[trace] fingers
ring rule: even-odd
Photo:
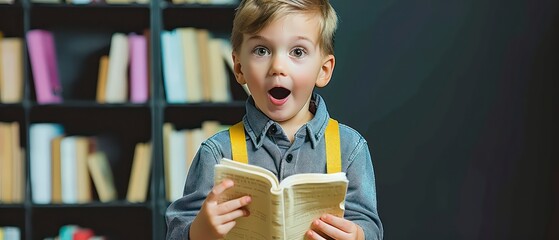
[[[233,211],[219,216],[219,221],[222,223],[227,223],[235,220],[240,217],[245,217],[250,215],[250,213],[247,209],[243,208],[241,208]]]
[[[306,235],[308,239],[317,240],[324,240],[326,239],[319,234],[313,230],[308,230]]]
[[[337,217],[333,215],[329,214],[325,214],[320,217],[322,221],[330,225],[334,226],[338,229],[342,231],[347,233],[351,233],[356,231],[356,228],[355,223],[352,222],[343,218]]]
[[[234,186],[234,182],[228,179],[226,179],[221,182],[221,183],[214,186],[208,195],[206,199],[208,200],[206,201],[217,201],[219,197],[219,195],[225,191],[226,190]]]
[[[312,232],[309,231],[307,235],[313,239],[321,239],[317,233],[321,233],[325,236],[330,237],[334,239],[356,239],[358,233],[358,229],[356,224],[348,220],[328,214],[326,214],[312,222]]]
[[[249,196],[246,196],[235,199],[233,199],[229,201],[219,204],[218,210],[218,214],[224,214],[248,205],[252,200],[253,199]]]

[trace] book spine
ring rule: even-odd
[[[55,137],[63,134],[63,127],[57,124],[49,124],[46,123],[42,124],[33,124],[30,128],[30,168],[32,197],[33,203],[44,204],[50,203],[51,199],[51,158],[50,160],[51,152],[51,140]]]
[[[162,48],[163,62],[164,84],[167,102],[172,103],[186,103],[187,96],[186,95],[185,88],[183,62],[180,41],[175,31],[164,31],[162,34]]]
[[[128,90],[127,72],[129,52],[128,41],[126,35],[120,33],[116,33],[112,35],[109,57],[109,63],[107,76],[106,95],[106,103],[122,103],[126,102]]]
[[[58,84],[58,79],[51,79],[51,77],[57,76],[57,73],[50,73],[51,67],[56,63],[48,63],[55,57],[51,54],[55,51],[48,48],[55,48],[48,39],[53,39],[48,37],[49,33],[43,30],[32,30],[27,33],[27,42],[29,50],[31,65],[35,87],[37,102],[41,104],[50,103],[58,103],[62,102],[62,98],[54,94],[54,89],[56,88],[60,89],[58,85],[53,85],[53,83]]]
[[[129,34],[130,52],[130,101],[133,103],[143,103],[147,101],[148,97],[148,82],[147,71],[148,67],[147,62],[147,42],[145,36],[141,35]]]

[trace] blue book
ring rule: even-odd
[[[51,202],[52,198],[52,187],[51,183],[52,179],[51,172],[52,153],[51,142],[53,138],[64,134],[64,130],[62,125],[50,123],[39,123],[30,125],[30,173],[31,181],[32,199],[34,203],[43,204],[47,204]]]
[[[167,103],[186,103],[187,96],[186,95],[186,88],[184,68],[184,60],[182,54],[182,47],[180,41],[180,37],[176,31],[162,31],[162,48],[163,64],[164,86],[166,94]]]

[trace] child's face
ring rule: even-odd
[[[237,81],[241,84],[247,84],[258,108],[269,117],[275,121],[282,122],[304,123],[310,120],[312,116],[308,109],[311,95],[315,86],[322,87],[326,85],[330,79],[334,64],[334,55],[325,56],[319,45],[319,16],[311,13],[294,13],[277,19],[255,34],[244,34],[242,44],[238,51],[233,53]]]

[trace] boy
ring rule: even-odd
[[[246,148],[249,163],[263,167],[273,172],[281,180],[296,173],[326,172],[326,147],[324,136],[329,117],[324,100],[317,94],[313,93],[314,86],[325,87],[330,80],[335,63],[333,52],[333,38],[337,22],[336,13],[327,0],[243,0],[237,10],[233,26],[232,37],[234,68],[235,77],[239,84],[247,84],[252,96],[247,100],[246,113],[241,126],[246,130]],[[213,136],[202,144],[190,169],[183,197],[170,205],[167,211],[168,239],[222,239],[235,225],[235,219],[250,215],[245,207],[252,201],[249,195],[218,204],[219,195],[234,185],[232,181],[226,180],[214,186],[213,182],[214,166],[223,157],[232,158],[232,141],[227,130]],[[305,235],[309,239],[382,239],[383,232],[376,206],[375,182],[372,163],[366,140],[354,130],[340,123],[339,130],[341,157],[341,171],[345,172],[349,180],[344,219],[326,214],[309,224],[310,228]]]

